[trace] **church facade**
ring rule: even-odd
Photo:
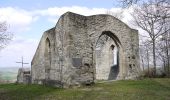
[[[67,12],[60,17],[55,27],[52,28],[44,32],[34,56],[31,63],[31,69],[32,83],[39,84],[47,84],[62,87],[68,87],[72,86],[85,84],[86,85],[94,83],[97,80],[113,80],[132,79],[136,79],[139,75],[140,71],[139,56],[139,47],[138,30],[132,29],[124,23],[118,19],[110,15],[100,14],[102,15],[85,16],[77,14],[71,12]]]

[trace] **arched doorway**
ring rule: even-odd
[[[45,42],[45,51],[44,55],[45,61],[45,78],[48,79],[50,78],[50,74],[51,62],[51,46],[49,38],[47,38]]]
[[[117,77],[119,73],[119,50],[120,42],[116,36],[112,33],[109,31],[105,32],[103,32],[99,37],[96,43],[96,47],[95,49],[96,55],[95,59],[96,63],[96,79],[99,80],[113,80],[117,79]]]

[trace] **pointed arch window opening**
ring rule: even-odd
[[[116,46],[112,44],[110,47],[110,52],[109,50],[110,54],[109,52],[110,59],[112,59],[111,64],[110,62],[111,66],[113,66],[118,65],[119,61],[119,56],[118,58],[119,54],[119,48]]]
[[[115,46],[113,45],[110,46],[109,54],[110,58],[108,59],[112,60],[110,62],[110,66],[114,66],[115,61],[113,60],[115,60],[115,56],[114,52],[115,50]]]
[[[45,56],[44,54],[45,58],[45,73],[49,74],[45,77],[48,79],[49,79],[49,75],[51,66],[51,44],[49,38],[47,38],[45,42]]]

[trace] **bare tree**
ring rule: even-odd
[[[145,67],[147,67],[147,74],[149,78],[150,72],[150,58],[151,54],[150,56],[151,50],[151,45],[150,41],[146,40],[145,40],[141,42],[140,45],[140,55],[142,63],[143,71],[145,71]]]
[[[142,3],[144,4],[135,8],[134,7],[134,11],[132,15],[134,19],[135,24],[142,29],[147,32],[149,36],[152,43],[153,60],[154,71],[154,75],[156,75],[156,50],[155,48],[157,39],[159,39],[161,35],[166,34],[164,33],[168,31],[169,30],[164,30],[163,32],[163,27],[165,23],[165,21],[164,20],[170,17],[169,14],[170,16],[169,12],[170,14],[169,8],[167,6],[166,2],[160,2],[160,0],[154,0],[154,2],[144,3]]]
[[[136,4],[141,0],[121,0],[119,1],[123,4],[121,5],[126,8],[127,7],[129,7],[134,4]]]
[[[129,7],[135,4],[137,5],[141,5],[142,3],[146,3],[151,1],[153,0],[119,0],[121,3],[123,8]],[[165,3],[170,3],[170,0],[157,0],[157,1]]]
[[[166,22],[164,26],[164,30],[162,31],[165,31],[165,35],[164,33],[159,40],[157,47],[157,52],[158,50],[157,55],[158,53],[158,59],[159,57],[163,64],[164,72],[168,75],[166,76],[170,76],[170,19],[165,20],[167,21],[164,20],[164,22]],[[167,30],[169,31],[166,31]]]
[[[170,78],[170,18],[166,20],[164,18],[164,22],[166,22],[164,26],[164,28],[165,34],[163,36],[164,46],[166,57],[166,64],[167,70],[167,74]],[[166,31],[167,30],[169,31]]]
[[[9,42],[12,38],[12,34],[9,32],[8,31],[8,27],[6,22],[0,22],[0,49],[4,48]]]
[[[157,57],[162,63],[163,69],[166,74],[166,54],[164,46],[164,43],[161,41],[163,40],[159,41],[156,47],[158,48],[156,48],[157,50]]]

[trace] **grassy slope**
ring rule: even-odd
[[[170,100],[170,79],[164,78],[166,79],[147,79],[136,81],[129,81],[131,80],[125,81],[117,81],[106,83],[98,83],[93,86],[89,87],[83,87],[75,89],[60,89],[52,87],[48,87],[37,85],[24,85],[8,84],[0,85],[0,100],[49,100]]]

